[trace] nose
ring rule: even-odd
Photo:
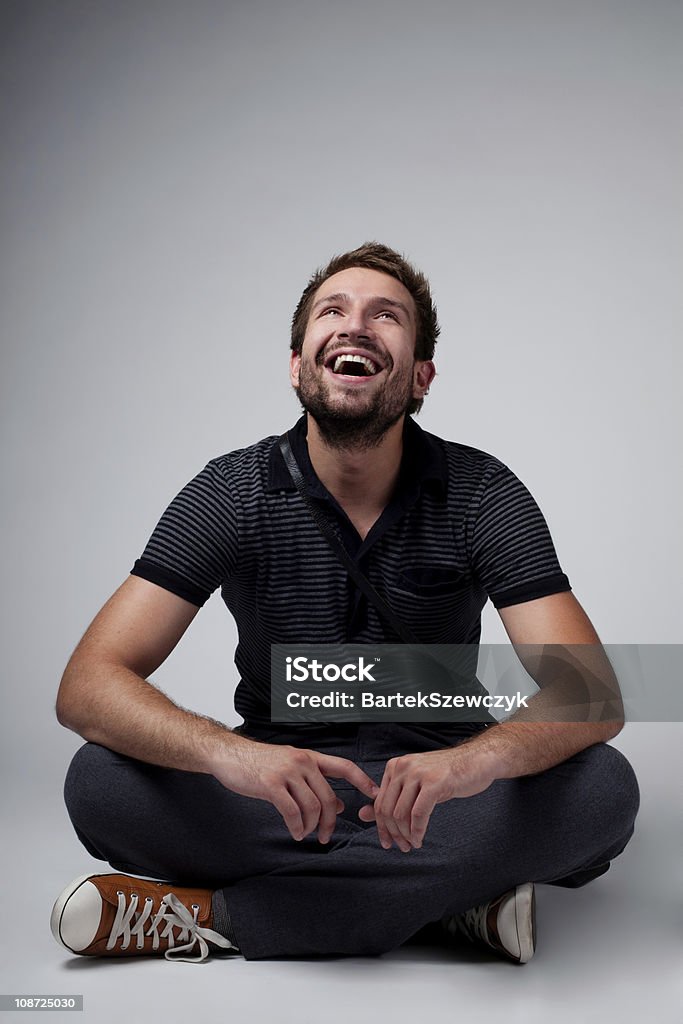
[[[369,339],[373,337],[372,327],[363,310],[357,308],[355,309],[350,309],[340,324],[337,333],[338,338],[346,340],[351,339]]]

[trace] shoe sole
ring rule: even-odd
[[[533,883],[525,883],[515,888],[515,919],[520,950],[519,963],[527,963],[533,956],[535,951],[536,937],[535,902],[535,892]]]
[[[61,936],[61,921],[64,910],[69,900],[80,887],[85,882],[94,877],[92,874],[86,874],[73,881],[60,895],[54,905],[51,913],[50,922],[50,927],[55,940],[71,953],[77,952],[65,943]]]

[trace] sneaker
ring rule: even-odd
[[[524,883],[489,902],[469,910],[462,914],[443,919],[442,925],[448,934],[454,937],[460,933],[474,943],[483,944],[508,959],[520,964],[528,962],[534,956],[536,939],[535,916],[535,898],[533,883]]]
[[[199,963],[209,957],[209,943],[224,949],[238,951],[227,939],[212,930],[212,890],[176,886],[171,883],[145,880],[122,874],[80,876],[62,892],[53,907],[50,923],[54,938],[69,951],[82,955],[101,956],[163,955],[167,958]]]

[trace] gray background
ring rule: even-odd
[[[682,5],[674,0],[546,2],[312,2],[92,2],[23,0],[2,5],[2,253],[4,630],[3,801],[2,992],[85,992],[87,1017],[104,1022],[162,1012],[166,1020],[227,1015],[236,1020],[412,1020],[428,1011],[475,1021],[638,1019],[680,1020],[681,725],[629,725],[616,741],[635,765],[644,791],[639,833],[610,875],[578,893],[544,889],[539,893],[540,945],[536,960],[524,970],[446,952],[407,949],[377,961],[182,964],[93,962],[70,958],[53,943],[46,924],[52,900],[67,881],[94,866],[72,835],[61,804],[61,777],[78,739],[57,726],[52,709],[61,670],[92,616],[125,577],[167,502],[211,457],[285,428],[298,414],[287,380],[288,319],[311,270],[332,254],[374,237],[403,251],[430,275],[443,324],[435,385],[419,420],[428,430],[496,453],[528,484],[546,513],[565,570],[606,643],[680,643],[681,574],[678,380],[680,376],[681,189],[680,130]],[[234,629],[215,595],[156,678],[177,700],[232,722]],[[505,639],[497,615],[487,610],[484,640]]]

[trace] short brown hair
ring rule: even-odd
[[[300,355],[314,296],[322,284],[330,277],[344,270],[357,267],[379,271],[395,278],[409,291],[415,303],[417,320],[415,360],[431,360],[440,331],[435,307],[427,278],[396,251],[378,242],[365,243],[356,249],[333,257],[325,266],[318,269],[311,277],[298,303],[292,319],[290,348],[294,352]],[[421,407],[422,400],[413,399],[407,413],[417,413]]]

